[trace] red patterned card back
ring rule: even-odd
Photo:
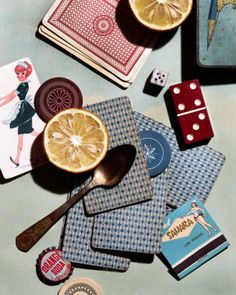
[[[64,0],[60,1],[56,1],[44,19],[43,24],[52,31],[60,36],[90,58],[95,60],[99,64],[112,72],[123,80],[129,80],[137,68],[151,51],[157,37],[153,32],[140,25],[134,17],[126,1],[122,0]]]

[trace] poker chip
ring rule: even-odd
[[[69,280],[62,286],[62,287],[59,292],[58,295],[74,295],[72,294],[81,295],[103,295],[103,292],[100,286],[94,281],[88,278],[74,278]]]
[[[147,130],[145,130],[140,132],[140,136],[142,145],[150,175],[152,177],[154,177],[158,175],[164,171],[168,166],[170,162],[171,156],[171,150],[169,144],[163,135],[155,131]]]
[[[49,284],[57,284],[62,282],[69,278],[72,273],[73,269],[71,262],[63,260],[62,257],[62,251],[58,249],[55,247],[50,247],[52,248],[48,248],[41,253],[38,258],[37,261],[36,267],[37,273],[41,281],[42,281]]]
[[[36,93],[34,102],[36,111],[38,115],[44,122],[48,122],[54,115],[63,110],[70,108],[81,108],[83,103],[82,95],[80,89],[75,83],[68,79],[61,77],[56,77],[48,80],[43,83],[39,88]]]

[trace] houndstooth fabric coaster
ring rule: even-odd
[[[153,195],[153,190],[143,151],[142,152],[141,142],[139,136],[139,131],[137,127],[130,101],[126,96],[117,98],[86,106],[87,109],[98,114],[104,122],[109,130],[110,140],[111,141],[110,146],[112,148],[118,145],[125,144],[133,144],[136,148],[137,153],[135,161],[129,172],[124,178],[120,184],[111,189],[98,188],[84,197],[84,201],[87,213],[92,214],[98,213],[114,209],[128,205],[151,199]]]
[[[166,202],[175,205],[178,207],[188,200],[195,196],[199,198],[204,204],[223,166],[226,157],[221,153],[207,146],[201,146],[184,151],[180,151],[175,135],[174,130],[158,122],[139,113],[135,113],[135,117],[138,124],[141,128],[145,128],[147,130],[153,130],[162,134],[168,141],[170,145],[172,153],[169,168],[169,172],[168,189],[166,197]]]
[[[166,195],[168,168],[163,173],[156,177],[151,179],[154,189],[154,195],[152,200],[138,204],[115,210],[96,215],[94,221],[94,225],[92,239],[92,246],[96,248],[138,253],[153,254],[159,253],[160,249],[160,244],[166,203],[165,199]]]
[[[99,268],[103,268],[116,270],[121,271],[125,271],[129,268],[130,261],[128,258],[120,257],[115,255],[109,254],[104,253],[97,251],[91,247],[91,240],[93,221],[93,217],[86,216],[84,209],[83,202],[78,202],[70,211],[67,217],[64,236],[62,242],[62,257],[67,260],[76,263],[83,265],[94,266]],[[72,195],[78,191],[76,190],[72,191]]]

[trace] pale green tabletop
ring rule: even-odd
[[[216,136],[208,144],[215,149],[225,154],[227,159],[223,169],[212,190],[206,205],[208,209],[224,232],[231,245],[228,249],[179,282],[169,274],[165,265],[156,257],[152,263],[138,263],[132,262],[127,272],[123,273],[76,268],[73,273],[72,277],[88,277],[98,282],[106,295],[154,294],[209,295],[235,294],[236,252],[236,235],[234,218],[236,209],[235,193],[236,189],[235,172],[236,161],[235,160],[236,140],[235,136],[236,122],[235,112],[236,108],[236,84],[223,84],[219,85],[202,86]],[[0,66],[27,56],[32,60],[41,82],[55,76],[65,76],[78,84],[84,96],[90,97],[96,96],[104,100],[119,96],[129,95],[134,110],[141,112],[169,126],[170,122],[163,97],[167,87],[156,97],[144,93],[143,89],[147,78],[154,68],[162,69],[170,73],[168,85],[182,81],[181,56],[181,28],[163,46],[152,53],[143,67],[138,77],[130,88],[123,90],[105,79],[74,59],[35,37],[36,27],[54,0],[31,1],[27,0],[14,0],[8,1],[0,0]],[[24,229],[48,213],[63,202],[66,197],[66,193],[58,189],[58,184],[53,183],[53,179],[48,179],[52,174],[43,167],[7,183],[0,183],[0,294],[12,295],[19,294],[49,295],[56,294],[61,286],[48,286],[39,281],[35,271],[35,263],[39,253],[44,249],[50,246],[57,245],[62,223],[58,222],[38,244],[28,253],[19,252],[15,245],[15,237]]]

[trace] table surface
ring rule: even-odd
[[[138,294],[158,294],[159,289],[167,295],[175,294],[208,295],[235,294],[236,253],[235,249],[236,238],[235,225],[233,221],[236,208],[235,193],[236,189],[235,172],[235,146],[236,140],[235,136],[236,124],[235,114],[236,106],[236,76],[235,71],[228,72],[221,70],[208,72],[197,69],[193,66],[194,60],[193,49],[195,45],[191,30],[191,18],[188,22],[190,26],[165,35],[160,40],[160,45],[151,54],[134,83],[128,89],[124,90],[105,79],[83,64],[36,37],[35,33],[38,25],[54,0],[31,1],[27,0],[0,1],[0,37],[1,43],[0,66],[27,56],[32,60],[41,82],[55,76],[63,76],[69,78],[79,85],[84,97],[88,97],[86,103],[95,102],[94,95],[99,101],[125,95],[130,98],[133,109],[151,117],[169,126],[170,122],[163,96],[166,91],[167,87],[157,96],[145,93],[144,88],[145,83],[153,68],[162,69],[170,73],[168,84],[173,84],[189,78],[198,78],[201,82],[210,115],[215,133],[215,137],[210,141],[209,146],[225,154],[226,158],[226,163],[211,192],[207,203],[207,207],[222,229],[231,245],[228,249],[179,282],[169,274],[165,265],[156,256],[152,263],[142,263],[132,262],[127,272],[123,273],[80,268],[74,270],[72,277],[88,277],[98,282],[104,290],[104,294],[120,295]],[[56,180],[61,175],[54,175],[47,165],[9,182],[0,181],[0,238],[0,294],[22,294],[47,295],[56,294],[62,285],[48,286],[42,283],[38,278],[35,271],[35,263],[39,254],[43,249],[58,244],[62,223],[58,222],[28,253],[19,252],[15,245],[15,237],[24,229],[51,211],[66,199],[66,193]]]

